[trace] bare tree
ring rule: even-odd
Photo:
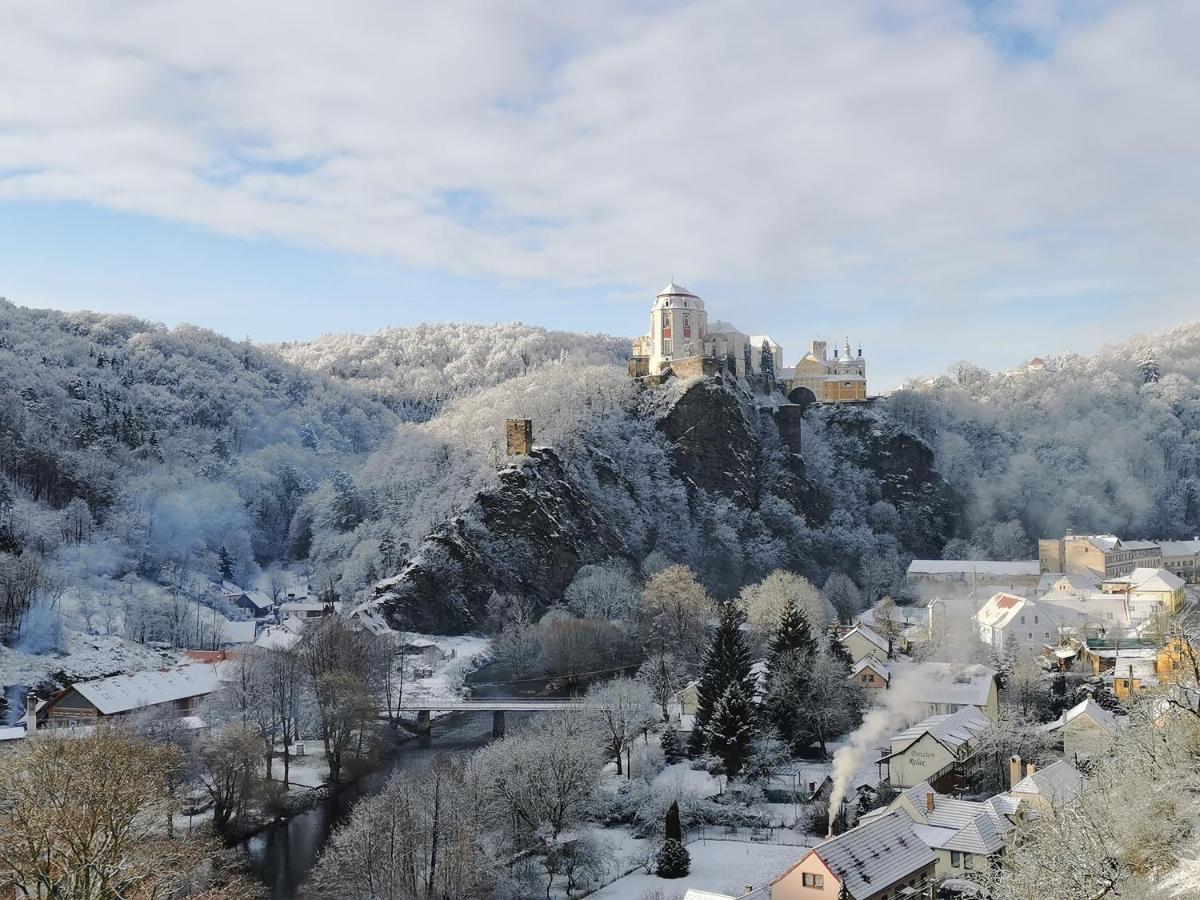
[[[669,705],[672,700],[686,684],[686,675],[683,667],[670,653],[657,652],[644,662],[638,672],[638,677],[648,685],[655,701],[661,710],[662,720],[667,721],[669,717]]]
[[[203,784],[213,803],[214,826],[218,831],[225,832],[240,822],[248,811],[259,782],[259,768],[265,751],[261,737],[249,725],[231,724],[214,731],[200,748]]]
[[[656,716],[654,695],[647,684],[635,679],[621,677],[595,684],[587,693],[586,699],[590,707],[595,710],[602,725],[608,749],[615,759],[617,775],[623,774],[622,753],[628,754],[634,739],[645,731],[654,723]]]

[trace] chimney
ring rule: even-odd
[[[26,694],[25,700],[26,712],[26,734],[33,734],[37,728],[37,713],[38,697],[31,688]]]
[[[1031,776],[1035,774],[1037,770],[1037,766],[1033,763],[1029,763],[1026,770],[1026,775]]]
[[[1009,771],[1010,789],[1016,786],[1022,779],[1022,758],[1018,755],[1014,755],[1010,758],[1009,765]]]
[[[926,811],[930,813],[934,812],[935,800],[935,793],[931,791],[926,793]]]
[[[743,884],[743,896],[747,896],[753,893],[755,887],[751,884]]]

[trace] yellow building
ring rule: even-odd
[[[865,371],[865,360],[860,347],[856,357],[852,352],[848,342],[841,352],[835,346],[833,358],[829,358],[827,342],[818,340],[812,342],[812,349],[794,367],[781,373],[781,380],[785,381],[789,397],[794,403],[825,402],[859,402],[867,399]]]

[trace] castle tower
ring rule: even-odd
[[[665,364],[675,359],[704,355],[704,339],[707,334],[707,315],[703,300],[672,280],[657,296],[651,314],[649,374],[658,374]]]

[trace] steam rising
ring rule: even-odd
[[[932,680],[931,675],[918,669],[895,676],[888,689],[883,692],[882,704],[872,709],[864,718],[862,725],[850,736],[849,743],[836,751],[833,758],[832,783],[828,819],[831,833],[843,800],[855,774],[877,758],[873,752],[892,735],[919,717],[921,710],[920,698]]]

